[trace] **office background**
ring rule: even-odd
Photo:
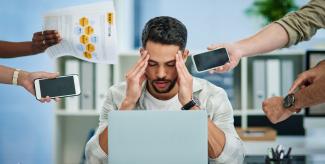
[[[131,3],[134,10],[126,11],[122,11],[134,16],[133,24],[129,24],[128,28],[123,27],[129,31],[124,34],[130,36],[120,36],[120,43],[126,43],[126,45],[121,45],[121,51],[125,51],[139,47],[140,33],[145,22],[154,16],[167,15],[175,17],[183,22],[188,27],[188,49],[196,51],[204,51],[207,46],[212,43],[223,42],[230,42],[251,35],[261,28],[262,21],[258,18],[250,17],[245,14],[245,10],[252,4],[253,0],[242,1],[238,0],[227,1],[223,0],[188,1],[184,0],[158,0],[154,1],[148,0],[135,0]],[[54,103],[46,104],[41,104],[32,96],[22,88],[18,87],[0,84],[0,163],[51,163],[53,160],[53,126]],[[31,40],[33,33],[42,29],[42,14],[49,10],[74,5],[95,2],[97,0],[71,0],[67,1],[59,0],[55,1],[45,0],[1,0],[0,13],[0,40],[15,41],[24,41]],[[51,60],[45,53],[40,55],[13,59],[0,59],[0,64],[30,71],[54,71],[55,60]],[[301,44],[295,49],[306,49],[311,44],[320,40],[324,39],[324,29],[313,38],[311,42]],[[298,6],[305,4],[308,0],[295,0]]]

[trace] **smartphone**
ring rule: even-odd
[[[192,55],[192,60],[197,72],[204,72],[216,67],[221,66],[229,62],[229,57],[226,48],[220,48],[214,50],[198,54]]]
[[[35,89],[36,95],[36,99],[40,100],[42,98],[46,98],[44,97],[48,96],[52,98],[57,97],[62,97],[75,96],[80,95],[81,91],[80,92],[80,87],[79,76],[75,74],[71,75],[69,75],[57,77],[58,78],[48,79],[36,79],[34,82]]]

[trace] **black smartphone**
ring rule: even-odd
[[[211,69],[216,67],[221,66],[229,62],[229,57],[226,48],[220,48],[214,50],[198,54],[192,55],[192,60],[197,72],[202,72],[207,71]]]
[[[34,82],[35,90],[36,94],[36,98],[39,100],[44,97],[48,96],[52,98],[57,97],[63,97],[80,95],[81,91],[80,90],[79,76],[77,75],[69,75],[65,76],[61,76],[56,78],[50,79],[36,79]]]

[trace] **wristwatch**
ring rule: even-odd
[[[293,93],[288,94],[284,99],[283,102],[283,107],[285,108],[289,108],[293,106],[294,106],[295,101],[295,97]]]
[[[195,97],[194,97],[180,109],[185,110],[189,110],[193,107],[195,106],[199,106],[200,104],[199,100]]]

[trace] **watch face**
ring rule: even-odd
[[[198,98],[194,96],[193,95],[193,99],[197,106],[200,106],[200,102]]]
[[[283,106],[286,108],[291,108],[289,107],[293,106],[294,102],[294,95],[292,94],[287,95],[284,99]]]

